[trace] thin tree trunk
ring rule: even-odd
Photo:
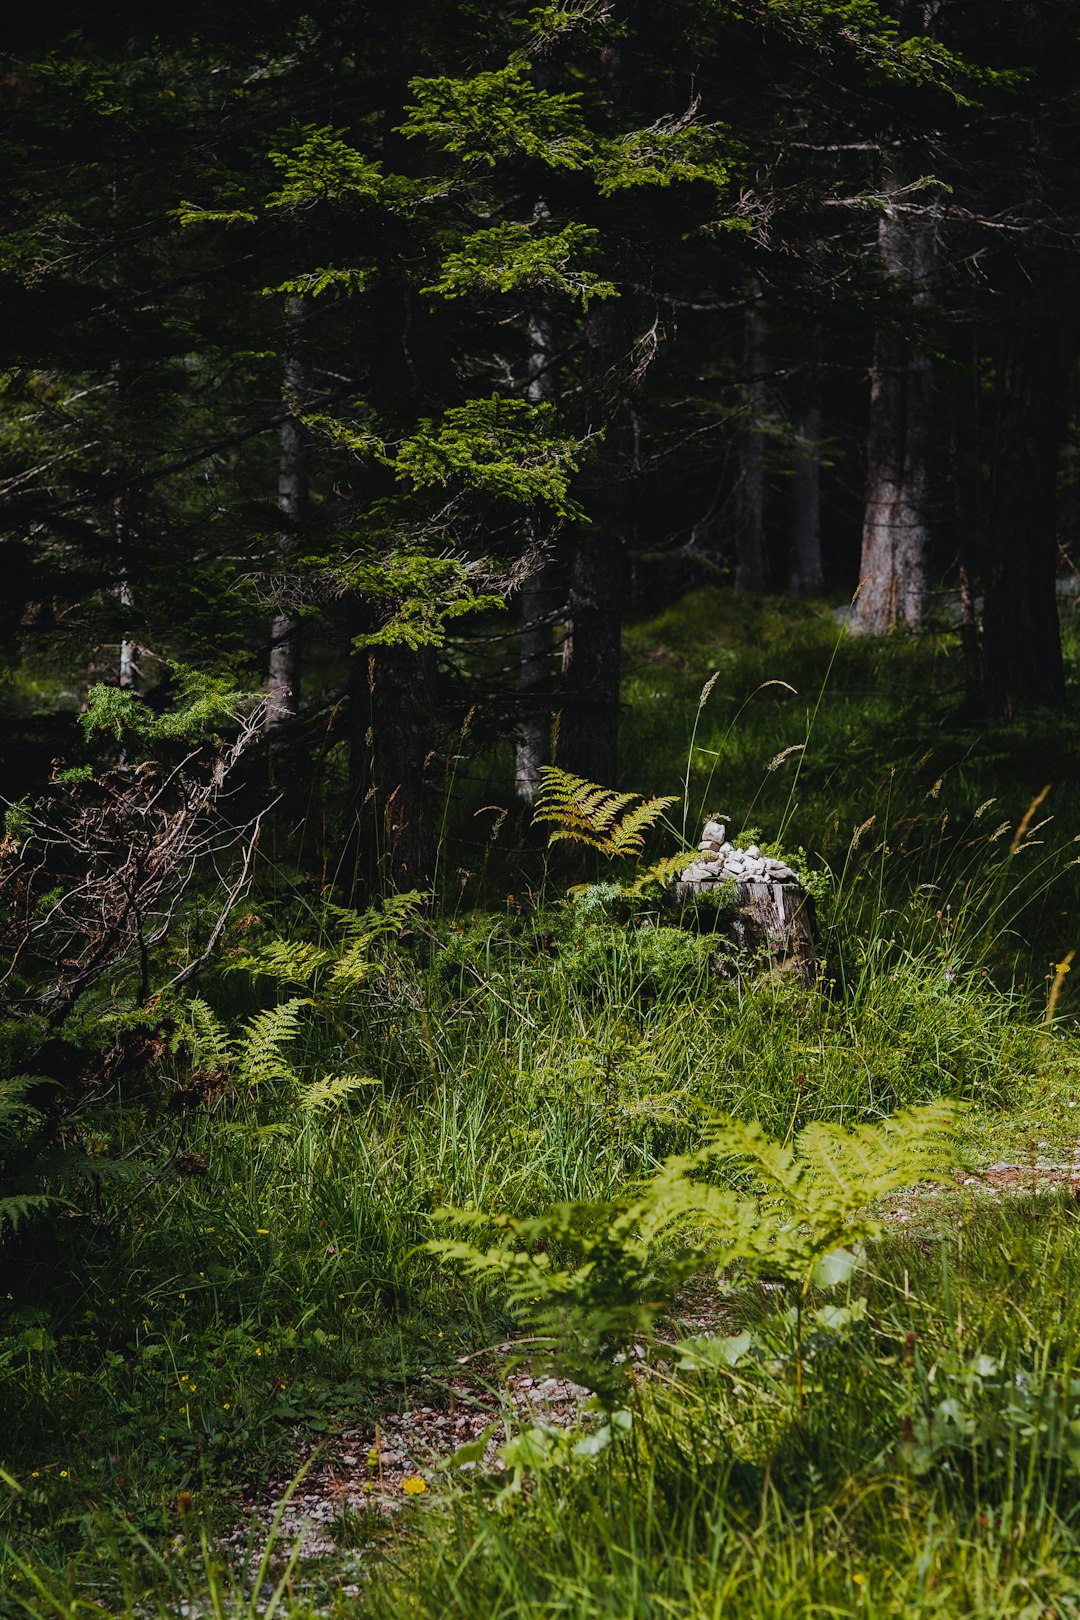
[[[986,704],[991,716],[1008,719],[1033,706],[1060,706],[1064,699],[1064,675],[1056,595],[1057,541],[1056,492],[1059,454],[1066,421],[1066,384],[1063,347],[1064,250],[1036,242],[1011,254],[999,283],[1002,299],[1002,324],[984,614],[984,671]]]
[[[348,886],[365,898],[395,890],[426,889],[433,881],[436,864],[438,797],[428,786],[431,742],[431,717],[426,697],[434,687],[434,654],[430,648],[378,647],[366,655],[354,654],[351,663],[350,705],[353,826],[348,842]]]
[[[296,340],[301,318],[301,301],[294,297],[288,300],[286,315],[286,347],[283,375],[287,412],[280,429],[278,486],[278,507],[287,522],[279,541],[280,561],[285,568],[295,542],[295,534],[306,513],[308,497],[303,426],[294,411],[305,392],[304,370],[296,351]],[[267,684],[267,723],[272,724],[297,713],[300,695],[301,621],[296,614],[281,606],[272,619]]]
[[[812,595],[821,591],[823,584],[820,515],[820,463],[821,411],[816,407],[808,407],[801,415],[796,426],[796,449],[791,488],[790,527],[789,589],[793,594]]]
[[[134,594],[129,575],[129,563],[132,539],[130,517],[127,500],[121,496],[116,498],[113,505],[118,562],[118,581],[115,591],[117,599],[123,608],[128,609],[134,607]],[[136,690],[138,677],[137,656],[137,645],[122,632],[118,649],[117,679],[120,690]],[[119,377],[119,367],[113,366],[114,373]]]
[[[738,591],[762,593],[767,585],[767,562],[765,526],[766,494],[764,461],[765,435],[764,425],[768,410],[769,395],[764,348],[766,329],[764,320],[757,308],[752,308],[746,318],[744,360],[747,380],[746,396],[749,421],[743,442],[738,491],[738,525],[734,584]]]
[[[438,830],[444,811],[444,797],[430,774],[437,729],[436,659],[431,647],[412,648],[404,644],[364,649],[363,637],[380,626],[378,605],[359,599],[352,603],[348,715],[351,822],[341,865],[348,893],[366,900],[392,891],[430,888],[435,876]],[[409,421],[444,394],[446,360],[441,334],[422,318],[423,302],[405,275],[391,273],[377,279],[369,312],[373,343],[369,383],[388,420]],[[400,131],[410,78],[425,67],[422,27],[425,10],[418,0],[401,0],[388,13],[387,59],[390,73],[383,119],[383,160],[393,171],[411,173],[417,160]],[[369,469],[368,499],[387,487],[376,469]]]
[[[550,762],[551,745],[554,623],[561,605],[557,569],[550,559],[543,562],[521,593],[521,634],[519,688],[522,701],[522,717],[518,732],[515,779],[518,798],[531,805],[539,788],[541,767]],[[531,342],[525,396],[532,404],[552,400],[556,395],[553,324],[547,315],[537,314],[530,321]]]
[[[587,372],[593,398],[609,398],[609,417],[603,445],[581,484],[582,499],[592,522],[574,532],[563,648],[563,703],[559,730],[558,763],[571,772],[610,786],[617,782],[622,610],[626,556],[634,528],[634,488],[637,465],[637,419],[630,400],[627,373],[634,343],[630,321],[621,301],[593,305],[586,320]]]
[[[118,684],[121,690],[134,690],[137,684],[138,673],[136,643],[122,636],[119,646],[118,675]],[[134,605],[134,596],[129,582],[125,576],[118,587],[118,597],[122,605],[129,608]]]
[[[932,509],[932,467],[934,436],[934,383],[930,357],[920,345],[906,343],[893,332],[878,330],[871,384],[867,480],[859,591],[850,627],[854,633],[882,634],[900,625],[915,628],[922,622],[925,604]],[[934,218],[898,211],[894,199],[901,182],[895,167],[888,178],[895,194],[879,224],[879,250],[887,274],[908,292],[916,312],[930,307],[937,279]]]
[[[951,520],[956,537],[956,559],[959,587],[959,627],[965,686],[965,710],[974,717],[983,708],[983,686],[982,654],[977,606],[976,582],[980,577],[980,537],[984,531],[983,467],[980,452],[981,383],[978,329],[973,321],[970,331],[971,361],[969,368],[959,368],[951,395],[951,430],[949,450],[950,480],[953,494]]]

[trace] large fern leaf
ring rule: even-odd
[[[549,846],[559,841],[580,842],[610,857],[639,855],[644,847],[644,836],[661,818],[665,810],[677,801],[672,797],[655,797],[645,801],[637,793],[621,793],[553,766],[541,767],[533,824],[552,824],[554,829],[549,836]]]
[[[39,1212],[54,1202],[49,1196],[42,1194],[14,1194],[0,1198],[0,1236],[6,1226],[13,1232],[32,1215]]]
[[[297,1105],[302,1112],[318,1112],[329,1111],[361,1089],[377,1086],[379,1082],[375,1078],[354,1074],[345,1073],[323,1077],[303,1087],[298,1096]]]
[[[251,1086],[283,1080],[296,1081],[296,1075],[292,1065],[281,1049],[295,1039],[299,1031],[305,1008],[313,1004],[309,997],[295,997],[257,1015],[249,1021],[241,1037],[238,1053],[240,1074]]]
[[[40,1111],[27,1101],[26,1094],[32,1086],[51,1083],[46,1077],[29,1074],[0,1077],[0,1138],[14,1134],[31,1122],[40,1118]]]
[[[207,1002],[200,997],[192,996],[183,1005],[183,1018],[176,1037],[172,1043],[174,1049],[179,1046],[188,1049],[197,1067],[215,1070],[229,1068],[237,1057],[235,1045],[227,1029]]]
[[[427,1247],[481,1279],[501,1282],[513,1313],[548,1339],[563,1367],[603,1394],[620,1388],[619,1349],[669,1307],[686,1277],[717,1268],[789,1278],[802,1299],[813,1285],[831,1286],[851,1273],[861,1246],[881,1233],[872,1204],[905,1185],[948,1178],[954,1161],[958,1111],[941,1102],[852,1130],[812,1124],[790,1145],[770,1140],[756,1123],[718,1119],[705,1145],[695,1153],[669,1158],[631,1200],[607,1204],[560,1204],[538,1217],[520,1220],[468,1211],[439,1211],[458,1228],[502,1229],[505,1240],[485,1247],[463,1236],[434,1241]],[[722,1167],[735,1173],[738,1185],[719,1185],[706,1178]],[[552,1264],[551,1252],[566,1258],[561,1267]]]
[[[385,971],[385,964],[371,960],[372,939],[368,936],[363,936],[350,945],[337,959],[329,975],[328,986],[334,995],[338,995],[360,987],[373,977]]]
[[[336,953],[332,949],[309,942],[280,938],[269,941],[253,952],[237,959],[229,965],[232,971],[242,970],[254,977],[269,978],[288,985],[308,986],[321,968],[334,961]]]

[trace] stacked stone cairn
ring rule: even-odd
[[[775,966],[793,972],[804,982],[813,983],[817,970],[816,939],[813,905],[794,872],[784,862],[763,855],[755,844],[741,850],[728,841],[724,824],[710,819],[705,825],[697,859],[686,867],[674,888],[675,903],[679,909],[722,884],[734,884],[734,908],[720,925],[733,945],[748,953],[767,951]]]
[[[700,857],[681,873],[680,883],[692,885],[696,888],[720,882],[797,884],[796,874],[783,862],[763,855],[757,845],[750,845],[744,850],[736,849],[727,839],[725,825],[715,820],[709,820],[705,825],[699,847]]]

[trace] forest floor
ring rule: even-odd
[[[314,1564],[322,1578],[349,1590],[357,1559],[369,1560],[398,1514],[427,1506],[459,1449],[484,1441],[481,1455],[463,1468],[497,1475],[505,1470],[500,1448],[513,1433],[531,1422],[571,1429],[581,1426],[591,1392],[570,1380],[525,1372],[530,1346],[513,1338],[457,1358],[460,1370],[418,1380],[401,1404],[401,1390],[389,1391],[387,1404],[355,1426],[345,1423],[332,1440],[313,1442],[298,1429],[293,1472],[244,1491],[235,1528],[221,1537],[221,1545],[235,1554],[253,1543],[261,1548],[272,1534],[278,1547],[271,1570],[295,1558],[299,1572]],[[973,1200],[1037,1200],[1047,1194],[1066,1193],[1080,1207],[1080,1135],[1067,1141],[1040,1142],[1037,1157],[958,1167],[952,1184],[914,1186],[876,1211],[887,1231],[906,1233],[925,1245],[941,1242],[949,1231],[965,1225]],[[651,1353],[667,1374],[671,1345],[692,1336],[725,1334],[732,1325],[731,1297],[705,1278],[680,1295]],[[650,1347],[635,1345],[641,1380],[650,1376]],[[764,1298],[779,1284],[757,1284]]]
[[[436,910],[402,899],[360,915],[331,905],[266,832],[266,871],[200,985],[155,1002],[156,1028],[125,1010],[123,985],[82,1015],[77,1038],[88,1074],[120,1076],[71,1113],[65,1143],[94,1173],[40,1169],[59,1198],[51,1218],[6,1247],[0,1342],[0,1613],[60,1617],[408,1615],[580,1620],[867,1617],[1074,1617],[1080,1610],[1080,1038],[1068,974],[1075,941],[1080,772],[1074,715],[983,733],[956,716],[950,638],[840,643],[828,607],[742,602],[710,590],[632,630],[627,642],[625,778],[647,792],[686,793],[646,860],[667,853],[712,810],[738,811],[737,839],[780,851],[816,890],[823,963],[814,987],[746,963],[718,978],[714,936],[672,927],[638,867],[548,855],[521,821],[500,821],[479,853],[469,842],[509,755],[462,769],[445,836],[453,885]],[[789,1148],[802,1180],[787,1189],[788,1226],[762,1225],[763,1191]]]

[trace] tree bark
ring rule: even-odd
[[[434,653],[430,648],[380,647],[352,657],[349,695],[352,826],[346,845],[347,870],[342,874],[353,897],[368,900],[385,892],[429,888],[434,879],[437,849],[438,796],[429,789],[432,723],[427,697],[434,683]]]
[[[808,407],[799,417],[796,427],[796,449],[790,501],[790,547],[788,588],[793,594],[812,595],[821,591],[823,584],[820,517],[820,461],[821,411],[816,407]]]
[[[634,485],[637,466],[637,426],[626,377],[634,343],[631,325],[621,301],[593,304],[586,321],[587,377],[593,398],[610,401],[607,431],[598,455],[581,482],[582,500],[592,522],[574,532],[563,648],[563,700],[559,730],[558,763],[571,772],[609,786],[617,782],[622,609],[626,555],[634,529]]]
[[[997,407],[984,612],[984,670],[986,709],[993,717],[1008,719],[1034,706],[1061,706],[1065,688],[1056,594],[1057,542],[1057,478],[1060,447],[1066,424],[1066,385],[1063,346],[1064,251],[1035,240],[1011,253],[1001,272],[1002,325],[997,377]]]
[[[924,617],[932,512],[932,470],[934,435],[934,384],[931,360],[921,345],[879,328],[872,371],[867,479],[859,589],[850,627],[854,633],[882,634],[898,626],[917,627]],[[908,294],[917,317],[933,303],[936,278],[935,222],[932,214],[899,212],[895,202],[902,178],[894,167],[887,179],[894,195],[879,225],[879,249],[887,275]]]
[[[768,385],[764,349],[766,330],[764,319],[755,307],[746,316],[744,357],[748,422],[743,441],[738,491],[738,525],[734,583],[737,591],[762,593],[767,586],[766,516],[766,491],[764,461],[765,421],[768,410]]]
[[[113,505],[118,559],[118,582],[114,592],[123,609],[134,608],[134,596],[129,573],[129,562],[132,545],[132,529],[128,501],[122,496],[116,498]],[[118,649],[117,679],[120,690],[135,691],[138,681],[137,644],[122,631]]]
[[[521,631],[519,687],[523,710],[517,738],[515,779],[518,798],[531,805],[540,786],[540,769],[550,762],[551,748],[554,636],[554,625],[561,604],[557,571],[551,560],[544,560],[521,593]],[[547,315],[537,314],[530,321],[531,346],[524,397],[532,403],[554,400],[556,393],[553,322]]]
[[[712,905],[699,909],[695,903],[713,898],[715,885],[683,880],[674,885],[673,902],[683,924],[717,933],[728,941],[737,951],[759,956],[767,952],[773,967],[791,972],[803,983],[814,984],[818,970],[818,945],[815,912],[812,898],[796,884],[755,880],[733,884],[733,904],[730,910]]]
[[[308,485],[305,467],[305,430],[294,410],[305,391],[304,369],[296,351],[296,338],[302,316],[299,298],[289,298],[286,313],[286,349],[283,371],[284,390],[288,412],[281,425],[279,444],[278,507],[287,523],[278,543],[281,565],[286,565],[295,541],[295,532],[307,511]],[[271,625],[267,686],[267,721],[269,725],[297,714],[300,692],[301,619],[283,606],[275,613]]]

